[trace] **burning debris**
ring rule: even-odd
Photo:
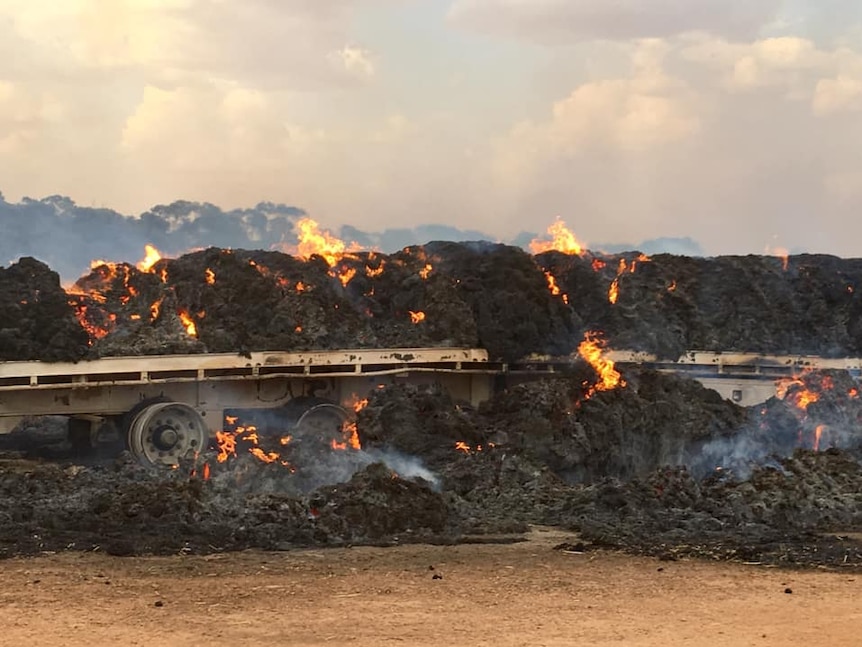
[[[199,551],[434,540],[450,542],[469,534],[521,532],[530,522],[574,527],[595,544],[654,554],[693,554],[791,563],[862,564],[862,551],[848,540],[836,540],[830,532],[849,532],[862,526],[862,469],[853,452],[860,450],[859,425],[842,427],[862,412],[847,373],[807,374],[800,379],[817,396],[800,419],[793,387],[781,388],[766,406],[743,409],[687,378],[644,370],[620,374],[615,387],[600,389],[615,368],[579,360],[566,377],[522,384],[502,392],[476,410],[454,400],[438,387],[404,384],[381,388],[346,403],[355,414],[340,425],[288,433],[274,421],[258,425],[229,416],[215,446],[193,464],[159,475],[129,462],[39,464],[6,459],[0,468],[1,554],[94,547],[123,554]],[[760,459],[744,475],[732,452],[754,441],[762,444]],[[810,430],[825,424],[820,453],[811,450],[811,437],[798,434],[800,423]],[[25,445],[23,430],[2,438],[5,447],[26,447],[29,455],[39,452],[37,444]],[[712,467],[696,475],[693,457],[711,457]],[[53,432],[45,438],[56,445],[64,441]],[[724,439],[723,448],[709,446]]]
[[[150,473],[124,460],[79,459],[66,439],[43,433],[47,423],[32,421],[0,442],[0,555],[99,546],[111,553],[129,554],[428,540],[453,542],[471,533],[517,532],[530,523],[561,524],[580,530],[588,542],[651,554],[701,554],[789,563],[862,564],[859,545],[828,534],[862,529],[862,469],[859,465],[862,404],[855,377],[843,371],[808,371],[777,382],[774,399],[746,410],[687,378],[644,370],[622,370],[609,359],[607,348],[643,350],[674,359],[688,349],[862,356],[862,307],[855,295],[862,263],[819,256],[694,258],[590,253],[560,220],[527,252],[501,244],[436,242],[388,255],[356,248],[304,218],[297,225],[298,243],[286,252],[209,249],[167,259],[151,246],[139,264],[95,262],[89,274],[64,291],[55,272],[29,258],[0,271],[0,359],[69,360],[111,355],[386,347],[460,346],[485,348],[494,360],[514,361],[533,354],[572,358],[567,372],[554,379],[513,385],[476,409],[433,386],[398,382],[341,402],[348,415],[310,426],[229,414],[213,445],[166,475]],[[34,464],[31,458],[60,456],[60,464]]]
[[[108,355],[362,347],[483,346],[495,360],[514,361],[532,353],[565,355],[575,351],[584,330],[601,331],[613,348],[646,351],[674,360],[689,349],[831,356],[862,356],[862,307],[854,292],[862,277],[862,263],[825,256],[688,258],[665,255],[651,257],[635,252],[615,256],[586,251],[561,220],[550,227],[550,240],[534,240],[535,257],[517,248],[486,243],[431,243],[387,256],[343,242],[306,217],[297,224],[298,243],[288,249],[295,254],[210,248],[168,260],[150,245],[137,265],[96,260],[89,274],[63,292],[54,273],[40,265],[43,282],[38,299],[26,283],[37,262],[26,260],[23,271],[4,270],[0,277],[0,297],[9,321],[3,329],[16,342],[0,346],[0,359],[76,359]],[[42,316],[48,294],[53,295],[52,326]],[[65,330],[53,339],[39,329]],[[66,343],[69,335],[85,338],[85,343]]]

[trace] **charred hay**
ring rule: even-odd
[[[79,359],[90,356],[137,353],[226,352],[354,347],[481,346],[494,358],[511,361],[533,353],[564,355],[575,349],[585,330],[603,330],[612,347],[646,351],[675,360],[685,349],[843,356],[862,355],[862,304],[856,292],[862,278],[862,260],[802,254],[786,259],[763,256],[692,258],[661,254],[648,259],[636,253],[613,255],[545,253],[533,257],[519,248],[487,243],[432,243],[389,255],[366,252],[345,255],[332,267],[320,255],[304,260],[278,252],[210,249],[160,261],[146,272],[125,264],[95,266],[66,296],[55,273],[34,259],[23,259],[0,272],[0,359]],[[188,317],[197,330],[191,336],[178,313]],[[89,336],[75,325],[76,316],[91,330]],[[551,276],[561,291],[556,296],[548,287]],[[616,302],[609,300],[609,287],[616,282]],[[413,324],[410,313],[424,313],[424,320]]]
[[[141,554],[427,540],[456,541],[471,533],[515,533],[531,523],[560,524],[581,531],[587,546],[611,547],[669,558],[691,555],[786,564],[860,565],[862,557],[851,532],[862,530],[860,458],[862,409],[855,379],[843,371],[812,371],[786,382],[778,398],[745,410],[689,379],[646,371],[628,371],[625,387],[591,393],[596,378],[588,364],[577,362],[559,379],[515,385],[475,410],[433,386],[399,385],[375,391],[356,421],[363,450],[334,451],[326,442],[295,443],[280,461],[264,464],[246,452],[221,464],[207,454],[208,479],[201,464],[158,475],[124,461],[82,460],[53,421],[31,421],[0,444],[0,556],[72,549]],[[586,330],[603,330],[612,347],[644,350],[675,359],[686,349],[832,355],[862,354],[862,310],[856,293],[862,261],[807,255],[781,259],[754,256],[698,259],[671,256],[530,254],[503,245],[434,243],[393,254],[347,254],[333,266],[320,256],[304,260],[276,252],[210,249],[160,261],[147,272],[126,264],[98,266],[67,293],[49,267],[28,258],[0,271],[0,359],[74,360],[102,355],[376,347],[482,346],[496,359],[513,360],[532,354],[572,354]],[[609,287],[616,281],[616,303],[609,300]],[[561,293],[550,291],[550,274]]]
[[[852,533],[862,531],[862,437],[855,422],[862,409],[859,399],[843,391],[852,378],[839,372],[812,373],[761,408],[742,409],[688,379],[647,371],[628,371],[623,389],[593,393],[587,398],[582,374],[513,387],[477,410],[456,402],[434,386],[405,385],[376,390],[356,420],[363,449],[335,451],[320,443],[286,456],[290,461],[264,464],[245,451],[220,464],[208,453],[206,479],[200,462],[165,475],[145,470],[126,460],[84,466],[72,455],[61,463],[32,462],[33,447],[19,443],[19,457],[0,462],[0,555],[68,549],[104,550],[120,554],[207,552],[254,547],[270,549],[416,541],[456,542],[472,535],[521,532],[531,523],[561,525],[580,531],[586,548],[612,548],[669,559],[691,556],[791,565],[862,566],[862,549]],[[820,409],[799,411],[792,388],[816,390]],[[814,451],[808,431],[828,424],[833,432],[820,437],[820,451]],[[55,446],[59,438],[51,426],[42,436]]]

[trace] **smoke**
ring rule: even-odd
[[[779,465],[777,459],[785,457],[790,453],[786,448],[782,451],[755,429],[747,426],[732,437],[713,439],[697,449],[689,452],[683,462],[696,478],[702,478],[718,470],[741,480],[747,480],[755,468],[770,465]]]
[[[778,467],[780,459],[787,458],[799,449],[821,451],[831,449],[856,450],[862,447],[862,404],[858,395],[858,384],[847,371],[812,371],[795,380],[795,387],[785,392],[784,399],[774,398],[749,410],[749,422],[732,435],[712,439],[687,451],[684,461],[696,476],[702,477],[719,469],[743,480],[748,479],[755,468],[766,466]],[[812,399],[811,403],[801,404],[797,397],[801,389]]]
[[[381,463],[402,479],[420,481],[437,493],[441,488],[440,478],[425,466],[420,459],[402,454],[391,448],[372,448],[368,450],[356,450],[330,451],[310,456],[306,454],[297,460],[286,465],[279,463],[265,464],[249,454],[240,453],[229,460],[225,469],[219,469],[212,480],[219,485],[239,492],[259,494],[308,494],[321,487],[346,483],[358,472],[375,463]]]
[[[435,491],[440,491],[441,485],[439,477],[430,470],[416,457],[404,455],[391,448],[372,449],[365,453],[374,462],[381,462],[398,475],[406,479],[420,479],[424,481]]]

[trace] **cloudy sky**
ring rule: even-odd
[[[709,253],[761,252],[777,247],[862,256],[862,4],[856,0],[201,0],[0,0],[0,188],[8,201],[64,193],[83,205],[107,206],[131,214],[178,199],[209,201],[229,209],[272,200],[302,207],[330,228],[349,223],[366,230],[437,222],[480,229],[502,238],[545,227],[559,215],[585,241],[622,242],[661,236],[692,236]]]

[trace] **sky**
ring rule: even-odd
[[[328,228],[350,224],[367,231],[432,223],[477,229],[506,240],[523,231],[540,231],[560,216],[586,245],[679,236],[696,238],[707,254],[759,253],[780,248],[862,257],[862,3],[852,0],[230,0],[0,0],[0,190],[8,201],[62,194],[83,205],[109,207],[131,215],[180,199],[211,202],[229,210],[268,201],[300,207]]]

